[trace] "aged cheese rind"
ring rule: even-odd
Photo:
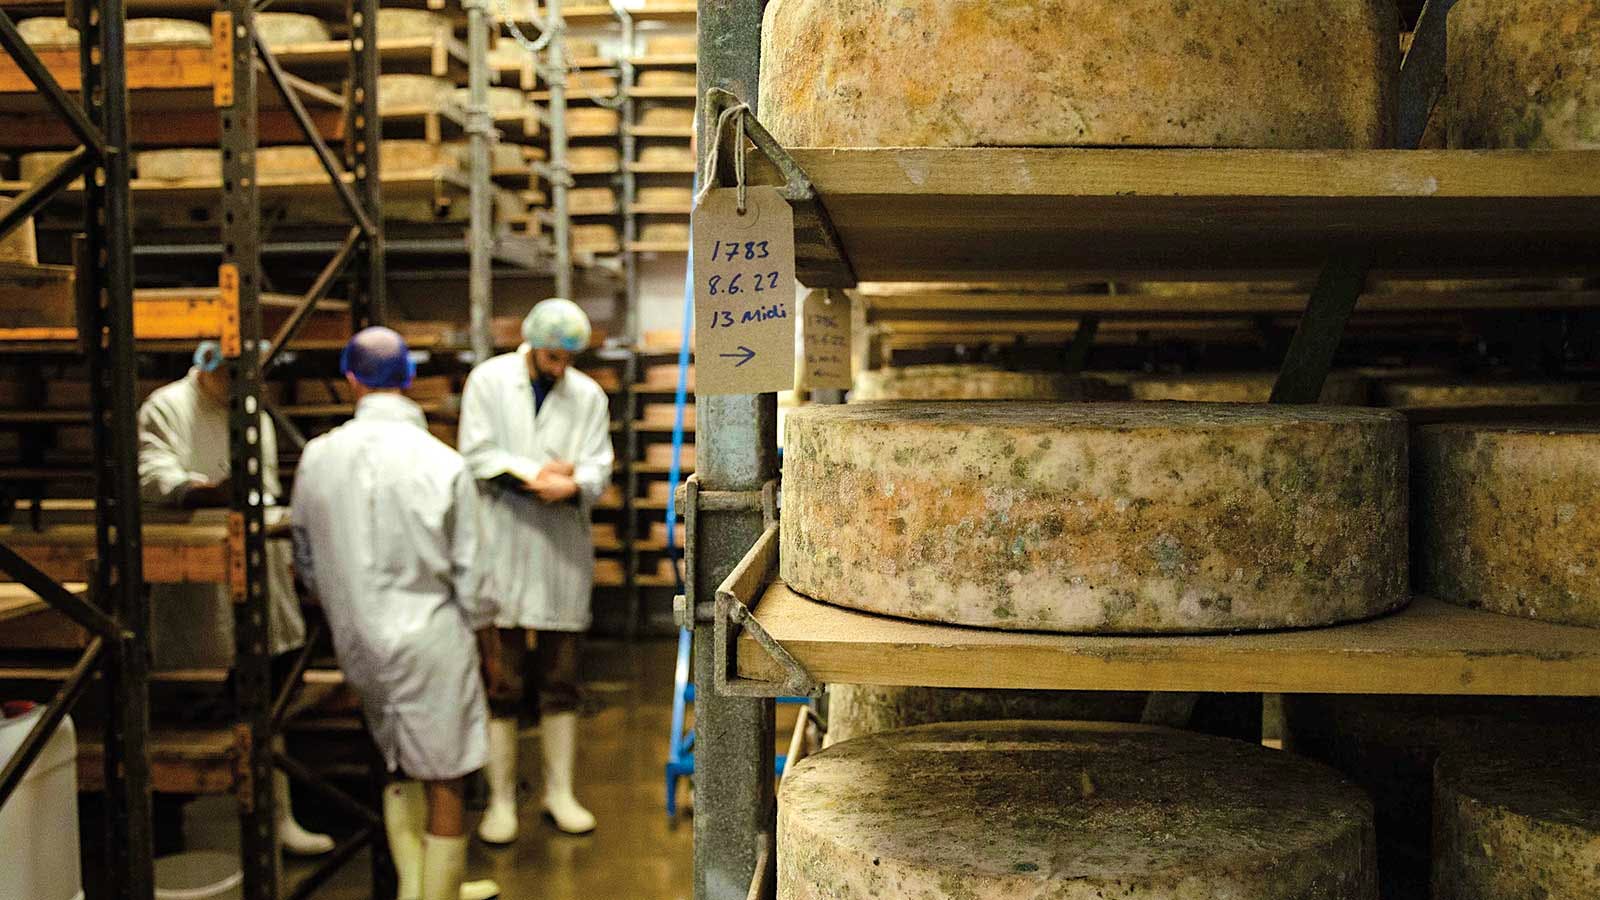
[[[834,745],[796,765],[784,778],[778,805],[778,897],[782,900],[948,900],[1014,900],[1033,897],[1059,900],[1376,900],[1370,802],[1353,786],[1318,764],[1236,741],[1143,726],[1077,722],[987,722],[938,724],[872,735]]]
[[[47,46],[70,44],[78,42],[78,33],[64,17],[41,16],[27,19],[16,23],[16,29],[24,41],[30,45]]]
[[[426,75],[412,74],[388,74],[378,76],[378,105],[380,114],[393,110],[423,108],[435,111],[449,98],[454,87],[450,80]]]
[[[1503,749],[1444,755],[1438,762],[1435,780],[1435,819],[1434,896],[1448,900],[1561,900],[1600,897],[1600,780],[1595,777],[1594,743],[1512,752]]]
[[[1379,865],[1384,897],[1393,900],[1427,897],[1432,858],[1434,767],[1441,754],[1504,743],[1510,736],[1533,747],[1573,740],[1600,740],[1600,702],[1588,698],[1446,697],[1380,695],[1291,695],[1283,698],[1288,746],[1293,751],[1331,765],[1366,790],[1374,800]]]
[[[269,47],[306,43],[324,42],[331,39],[331,34],[326,24],[314,16],[300,13],[284,12],[258,12],[254,18],[256,33]]]
[[[427,10],[396,8],[380,8],[377,15],[376,30],[380,41],[387,40],[421,38],[430,38],[442,32],[448,33],[451,25],[447,16]]]
[[[1600,5],[1590,0],[1461,0],[1448,15],[1448,90],[1446,94],[1448,145],[1453,148],[1482,149],[1600,149],[1600,31]]]
[[[1374,391],[1382,405],[1394,407],[1444,407],[1579,403],[1600,398],[1600,386],[1586,382],[1558,382],[1470,381],[1439,379],[1381,381]]]
[[[1395,412],[1319,406],[1282,407],[1209,404],[932,403],[861,403],[799,409],[787,417],[781,574],[794,589],[827,602],[902,617],[975,626],[1092,633],[1207,632],[1319,625],[1369,617],[1399,608],[1407,601],[1406,424]]]
[[[1416,430],[1413,473],[1419,590],[1451,603],[1559,623],[1600,627],[1600,427],[1438,424]]]
[[[1398,17],[1394,0],[1246,3],[1221,0],[948,0],[776,0],[767,6],[762,34],[760,100],[761,120],[781,143],[804,147],[953,146],[1138,146],[1381,149],[1395,140]]]
[[[1106,389],[1100,383],[1062,373],[1010,371],[991,366],[973,365],[921,365],[859,372],[850,398],[857,402],[885,400],[1084,400],[1103,396]]]
[[[144,151],[137,154],[135,162],[139,179],[178,181],[194,179],[221,178],[221,150],[206,148],[183,148],[175,149]]]
[[[932,723],[990,720],[1069,720],[1139,722],[1147,695],[1142,692],[1113,692],[971,689],[877,685],[832,684],[828,688],[828,745],[866,735]]]
[[[487,107],[494,115],[525,112],[528,106],[527,94],[515,87],[489,87],[487,94]],[[452,101],[465,110],[470,104],[470,88],[458,88],[451,92]]]
[[[1147,401],[1168,401],[1246,403],[1267,403],[1278,374],[1267,372],[1193,374],[1165,376],[1155,375],[1135,378],[1128,384],[1133,399]],[[1358,406],[1366,404],[1368,397],[1367,383],[1355,372],[1330,372],[1325,380],[1318,403],[1334,405]]]

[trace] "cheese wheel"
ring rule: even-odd
[[[1600,897],[1600,789],[1592,743],[1585,746],[1540,747],[1535,751],[1485,750],[1445,755],[1438,763],[1436,777],[1436,847],[1433,896],[1453,900],[1508,900]]]
[[[1139,722],[1147,695],[1142,692],[1113,692],[969,689],[875,685],[832,684],[828,686],[828,745],[860,736],[924,724],[997,719],[1040,720],[1057,719]]]
[[[656,106],[644,109],[639,118],[639,125],[655,128],[671,128],[692,129],[694,125],[694,109],[664,106]]]
[[[1452,380],[1436,379],[1398,379],[1379,383],[1375,392],[1381,405],[1396,407],[1446,407],[1577,403],[1600,398],[1600,385],[1582,382],[1553,382]]]
[[[128,19],[125,24],[125,35],[128,46],[141,46],[183,44],[209,44],[211,40],[211,30],[207,24],[179,19],[153,17]]]
[[[396,110],[422,108],[433,110],[439,108],[449,97],[455,86],[447,79],[415,74],[388,74],[378,76],[378,105],[380,114]]]
[[[1449,602],[1504,614],[1600,628],[1600,445],[1600,426],[1493,425],[1456,423],[1425,426],[1416,430],[1413,473],[1419,590]]]
[[[617,94],[617,82],[615,76],[604,72],[588,71],[578,71],[568,74],[567,85],[570,97],[594,96],[609,97]]]
[[[37,151],[23,154],[18,159],[19,177],[21,181],[32,183],[42,180],[72,154],[66,151]],[[81,177],[74,181],[74,186],[81,186],[82,182]]]
[[[1405,420],[1395,412],[1337,407],[1209,404],[868,403],[797,409],[787,417],[781,574],[791,587],[818,599],[871,612],[969,626],[1091,633],[1212,632],[1321,625],[1379,615],[1407,602]]]
[[[220,150],[207,148],[176,149],[145,151],[137,154],[135,163],[139,179],[174,181],[220,178],[222,163]],[[258,151],[258,166],[260,155],[262,151]]]
[[[1238,403],[1267,403],[1278,375],[1271,372],[1242,372],[1235,373],[1191,374],[1164,376],[1157,375],[1135,378],[1128,385],[1133,399],[1145,401],[1196,401]],[[1318,403],[1354,406],[1365,405],[1368,399],[1367,384],[1358,374],[1351,372],[1330,372],[1324,383]]]
[[[636,192],[637,202],[641,205],[682,207],[686,209],[693,203],[692,190],[688,188],[674,187],[651,186],[638,188]]]
[[[1359,790],[1319,764],[1237,741],[1138,725],[1080,722],[983,722],[936,724],[876,734],[833,745],[794,766],[784,777],[778,803],[778,897],[782,900],[864,900],[870,898],[1001,900],[1035,897],[1053,900],[1377,900],[1370,803]]]
[[[489,87],[487,95],[487,104],[491,114],[497,115],[506,114],[520,114],[527,110],[528,103],[526,94],[522,90],[512,87]],[[458,88],[451,92],[451,100],[465,110],[470,104],[470,88]]]
[[[642,164],[653,166],[693,166],[695,162],[693,151],[688,147],[673,145],[656,145],[646,147],[641,151],[639,159]]]
[[[429,171],[442,167],[455,168],[464,166],[466,147],[465,143],[444,145],[420,139],[384,140],[380,143],[380,171],[386,174],[404,172]],[[493,149],[496,153],[501,145],[496,144]]]
[[[263,147],[258,150],[256,157],[258,175],[265,177],[275,177],[326,176],[314,149],[308,146],[285,145],[276,147]],[[385,168],[380,144],[380,172]]]
[[[36,265],[38,261],[35,227],[31,216],[13,231],[0,238],[0,262],[17,263],[28,265]],[[0,391],[18,388],[20,386],[9,380],[0,380]],[[0,198],[0,214],[13,204],[13,200],[8,198]],[[0,399],[0,403],[11,405]]]
[[[1600,21],[1600,5],[1590,0],[1523,0],[1512,5],[1499,0],[1461,0],[1448,15],[1448,90],[1446,95],[1448,146],[1461,148],[1600,149]]]
[[[270,47],[303,43],[325,42],[331,40],[331,34],[327,26],[315,16],[289,12],[257,12],[254,18],[257,35]]]
[[[597,41],[586,39],[564,38],[564,50],[568,59],[591,58],[599,56],[599,46]]]
[[[761,37],[760,118],[780,143],[800,147],[963,146],[1145,146],[1379,149],[1393,144],[1396,125],[1398,14],[1394,0],[1328,0],[1324,2],[1244,3],[1230,0],[947,0],[775,0],[767,5]]]
[[[698,52],[697,34],[692,34],[648,36],[644,41],[645,54],[651,56],[693,54]]]
[[[617,230],[614,226],[606,224],[575,224],[570,229],[572,246],[575,251],[604,253],[613,252],[617,249],[619,239]]]
[[[569,168],[599,170],[616,169],[620,160],[619,150],[613,147],[585,147],[572,147],[568,149],[567,160]]]
[[[1289,749],[1332,766],[1364,789],[1374,799],[1379,868],[1384,898],[1426,898],[1432,858],[1434,767],[1441,754],[1498,744],[1512,736],[1532,747],[1559,741],[1600,738],[1600,701],[1570,698],[1289,695],[1283,701]]]
[[[638,86],[642,88],[694,88],[697,83],[697,77],[695,71],[688,71],[664,69],[654,69],[641,72],[637,79]]]
[[[615,110],[598,107],[574,107],[568,109],[565,120],[569,134],[579,136],[609,135],[617,132],[620,122],[620,114]]]
[[[25,42],[33,46],[50,46],[74,44],[79,40],[78,31],[71,26],[66,18],[43,16],[24,20],[16,23],[16,30]]]
[[[450,20],[444,15],[426,10],[385,7],[377,10],[376,30],[380,41],[401,39],[430,38],[442,32],[450,31]]]
[[[578,188],[569,190],[567,195],[569,214],[574,215],[602,215],[614,213],[617,207],[616,192],[610,188],[598,187],[600,188]]]
[[[644,225],[639,231],[639,238],[641,242],[650,243],[687,243],[690,238],[689,224],[674,222],[653,222]]]
[[[1093,392],[1085,379],[1054,372],[1019,372],[981,365],[919,365],[858,372],[851,395],[852,402],[891,400],[1077,400],[1090,399]]]

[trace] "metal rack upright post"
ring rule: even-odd
[[[109,0],[77,5],[82,103],[72,99],[23,40],[11,19],[0,9],[0,44],[79,139],[80,147],[0,214],[0,238],[27,223],[32,215],[81,175],[85,180],[84,231],[77,263],[81,340],[89,361],[95,478],[96,561],[91,581],[91,603],[86,603],[7,548],[0,546],[0,567],[94,635],[82,657],[52,699],[49,709],[0,774],[0,805],[5,802],[99,667],[106,685],[109,715],[105,736],[106,843],[110,891],[119,900],[149,900],[153,896],[148,677],[149,611],[143,578],[136,435],[136,372],[133,321],[132,227],[129,204],[130,156],[124,3]]]

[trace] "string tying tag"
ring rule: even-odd
[[[710,146],[700,180],[700,188],[693,202],[696,207],[700,206],[711,191],[717,187],[716,179],[724,137],[732,127],[734,168],[737,193],[736,212],[742,216],[747,212],[746,149],[745,115],[749,112],[748,104],[740,103],[722,110],[710,138]]]

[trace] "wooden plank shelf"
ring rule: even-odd
[[[235,787],[239,756],[234,731],[227,729],[178,729],[158,727],[151,730],[148,746],[150,761],[152,790],[163,793],[202,795],[231,794]],[[104,790],[104,739],[95,733],[79,734],[78,759],[78,789],[80,793],[98,793]]]
[[[629,212],[638,215],[690,215],[692,211],[692,203],[674,204],[655,204],[633,203],[629,205]]]
[[[1438,277],[1497,273],[1594,273],[1600,254],[1593,213],[1600,201],[1600,151],[1324,151],[960,148],[956,149],[794,149],[790,153],[812,182],[859,281],[1014,281],[1032,278],[1309,278],[1337,248],[1355,243],[1371,245],[1378,271]],[[800,243],[799,278],[804,283],[838,282],[842,268],[818,240]],[[776,168],[759,153],[751,159],[753,182],[781,185]]]
[[[689,129],[657,126],[633,125],[628,127],[628,131],[635,137],[691,141],[694,136],[693,128]]]
[[[447,27],[432,36],[380,39],[377,45],[381,69],[384,74],[422,74],[464,82],[469,69],[466,46],[453,36]],[[315,81],[337,81],[347,78],[351,55],[349,39],[287,44],[273,48],[274,55],[285,70]],[[499,73],[491,66],[490,83],[499,83]]]
[[[1224,291],[1188,296],[1124,293],[1118,295],[998,292],[940,292],[935,289],[924,293],[879,294],[864,290],[859,295],[873,315],[880,319],[935,317],[946,320],[969,318],[992,322],[997,314],[1049,316],[1074,319],[1087,315],[1105,318],[1158,318],[1278,315],[1300,315],[1305,309],[1308,293],[1249,293]],[[1400,286],[1390,290],[1363,293],[1356,309],[1357,314],[1437,313],[1512,310],[1572,310],[1600,308],[1600,289],[1540,289],[1433,291]]]
[[[698,66],[698,56],[694,53],[682,53],[680,54],[653,54],[633,56],[630,60],[631,65],[641,68],[660,68],[693,67]]]
[[[693,163],[680,164],[676,163],[664,164],[652,163],[630,162],[628,166],[629,171],[638,174],[677,174],[692,175],[696,172]]]
[[[690,248],[688,242],[664,241],[634,241],[627,244],[627,251],[635,253],[688,253]]]
[[[141,534],[145,580],[152,583],[226,583],[229,570],[230,550],[226,524],[194,523],[190,524],[144,524]],[[58,581],[78,581],[85,577],[87,563],[97,551],[96,529],[91,525],[62,525],[36,531],[15,526],[0,526],[0,542]]]
[[[694,24],[697,19],[697,4],[693,2],[659,2],[628,10],[630,16],[637,22],[656,22],[676,24]]]
[[[635,86],[627,89],[626,94],[629,98],[636,99],[698,99],[698,89],[694,87],[643,87]]]
[[[1600,630],[1550,624],[1461,608],[1420,596],[1403,612],[1361,623],[1306,630],[1219,636],[1079,636],[991,630],[922,623],[852,611],[806,598],[780,582],[769,585],[752,612],[766,630],[819,682],[1068,690],[1538,695],[1600,696]],[[737,640],[737,671],[742,677],[781,681],[781,670],[747,633]]]

